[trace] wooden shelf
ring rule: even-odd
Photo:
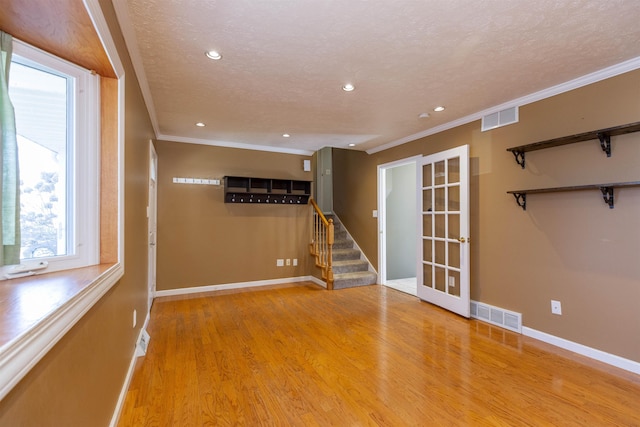
[[[527,194],[559,192],[575,191],[590,190],[597,189],[601,191],[604,202],[608,204],[610,209],[614,209],[614,188],[640,186],[640,181],[636,181],[634,182],[613,183],[605,184],[596,184],[560,187],[509,191],[506,193],[514,195],[517,204],[524,210],[526,210],[526,204]]]
[[[515,147],[507,148],[507,151],[512,152],[517,163],[524,169],[525,167],[525,152],[534,151],[544,149],[586,141],[599,140],[602,150],[606,153],[607,157],[611,157],[611,137],[624,134],[636,132],[640,131],[640,121],[634,123],[572,135],[538,142]]]
[[[224,176],[224,203],[272,204],[281,204],[292,205],[307,204],[308,200],[311,195],[311,181],[306,181],[279,179],[248,177]]]

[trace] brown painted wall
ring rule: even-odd
[[[311,274],[311,258],[308,253],[310,206],[232,204],[224,202],[224,186],[173,184],[173,177],[218,179],[222,180],[225,175],[304,180],[313,181],[313,172],[303,172],[303,161],[307,156],[160,141],[156,143],[158,157],[158,255],[157,288],[159,290],[304,276]],[[298,266],[276,267],[276,258],[298,259]]]
[[[107,426],[114,410],[134,350],[135,340],[144,321],[146,306],[147,256],[147,223],[146,219],[148,156],[148,142],[153,136],[151,125],[110,1],[105,0],[101,3],[126,71],[125,193],[125,275],[54,347],[0,403],[0,426]],[[138,326],[133,330],[131,323],[134,308],[138,314]]]
[[[377,220],[370,215],[377,206],[377,165],[421,154],[429,154],[464,144],[470,144],[471,166],[471,299],[523,313],[525,326],[640,362],[640,325],[637,306],[640,296],[640,226],[640,187],[615,190],[615,209],[608,209],[597,190],[591,191],[534,195],[528,196],[526,213],[516,205],[508,190],[613,182],[640,181],[640,132],[613,138],[613,156],[607,159],[596,141],[565,146],[526,154],[526,170],[521,169],[506,148],[547,139],[640,121],[640,71],[636,71],[522,107],[519,123],[483,133],[479,121],[372,155],[354,151],[334,150],[334,209],[372,262],[377,266]],[[556,316],[550,313],[550,299],[561,300],[564,315]]]

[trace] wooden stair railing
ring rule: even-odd
[[[326,281],[328,291],[332,290],[334,280],[332,266],[332,249],[334,242],[334,228],[333,219],[327,219],[322,212],[314,200],[310,198],[309,201],[312,207],[311,211],[312,219],[310,252],[315,258],[315,265],[322,269],[322,279]]]

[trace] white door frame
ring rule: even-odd
[[[387,277],[386,265],[387,261],[386,246],[386,237],[387,233],[386,228],[386,185],[385,174],[387,170],[395,167],[404,166],[412,163],[416,165],[423,156],[419,155],[379,165],[377,174],[378,180],[377,184],[378,188],[378,273],[378,284],[386,285]]]
[[[150,312],[153,300],[155,296],[156,289],[157,251],[157,193],[158,171],[158,157],[152,142],[150,139],[149,144],[149,187],[147,212],[148,224],[148,313]]]

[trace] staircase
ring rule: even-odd
[[[369,271],[369,263],[363,258],[360,250],[354,247],[354,242],[350,238],[338,218],[333,215],[328,215],[327,218],[332,218],[334,222],[334,238],[332,262],[333,276],[334,281],[333,286],[334,289],[341,289],[375,284],[377,280],[377,273]]]

